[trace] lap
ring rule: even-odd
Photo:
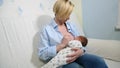
[[[89,54],[84,54],[84,55],[79,57],[76,61],[83,62],[87,61],[85,62],[92,62],[90,63],[94,62],[92,63],[99,61],[104,61],[103,58],[95,55]]]
[[[67,64],[62,67],[63,68],[84,68],[82,66],[75,62],[73,62],[68,64]]]
[[[77,63],[82,65],[86,68],[107,68],[107,66],[103,58],[100,57],[95,55],[89,54],[84,54],[84,55],[78,58],[75,62],[77,62]]]
[[[63,68],[108,68],[108,67],[103,59],[103,58],[100,57],[95,55],[89,54],[84,54],[84,55],[79,57],[76,61],[63,66]]]

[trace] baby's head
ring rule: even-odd
[[[76,39],[74,40],[79,40],[81,42],[83,47],[85,47],[87,45],[88,41],[88,39],[84,36],[78,36],[74,38]]]

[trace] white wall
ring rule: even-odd
[[[22,0],[1,0],[0,11],[0,68],[40,68],[41,64],[39,61],[37,54],[37,32],[39,29],[39,25],[43,22],[39,22],[38,18],[39,19],[42,16],[46,15],[48,17],[47,15],[54,16],[50,13],[52,13],[52,4],[53,4],[55,0]]]
[[[46,22],[54,16],[52,10],[53,3],[57,0],[0,0],[0,68],[41,68],[39,67],[43,64],[39,61],[37,54],[37,50],[38,36],[38,31],[41,26],[41,24],[46,23],[43,21],[47,21]],[[72,19],[74,19],[78,23],[77,18],[75,14],[72,15]],[[77,0],[73,0],[75,1]],[[79,23],[78,24],[79,26]]]

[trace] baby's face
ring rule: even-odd
[[[76,36],[78,37],[75,37],[75,40],[81,41],[81,37],[80,36]]]

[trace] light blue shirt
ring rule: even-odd
[[[49,60],[50,59],[56,55],[57,54],[56,47],[59,43],[60,44],[63,37],[62,35],[58,30],[58,26],[54,20],[53,18],[50,23],[49,23],[43,27],[42,32],[39,33],[40,37],[39,45],[38,52],[39,58],[45,61]],[[74,24],[67,21],[66,24],[68,32],[70,32],[74,37],[79,36],[81,35],[79,31],[77,30],[75,25]]]

